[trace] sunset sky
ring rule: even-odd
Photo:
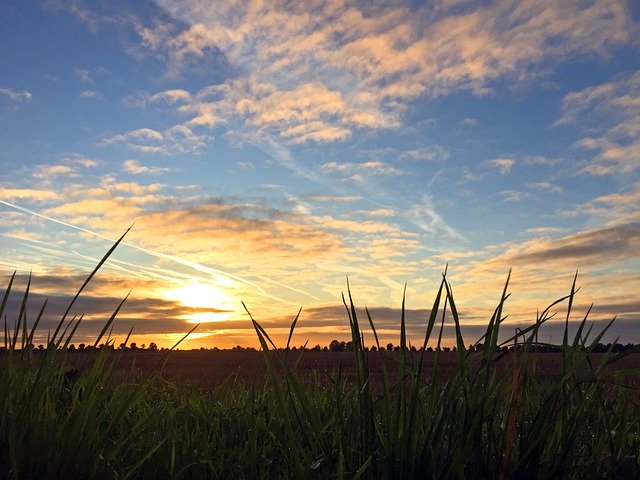
[[[242,302],[281,344],[299,307],[303,307],[294,344],[327,344],[333,339],[348,340],[348,323],[341,297],[348,278],[356,305],[368,306],[385,342],[397,342],[403,287],[407,283],[407,315],[412,342],[417,344],[446,264],[468,344],[479,338],[498,300],[509,269],[513,269],[504,335],[535,319],[537,311],[569,292],[576,271],[581,289],[575,303],[574,325],[593,302],[590,318],[598,322],[619,317],[606,341],[640,342],[640,3],[634,0],[404,1],[223,1],[187,0],[41,1],[3,0],[0,4],[0,275],[4,287],[17,269],[19,291],[33,272],[30,320],[49,296],[40,341],[101,257],[128,227],[134,226],[73,311],[86,317],[75,342],[89,341],[130,290],[113,332],[119,338],[134,325],[133,341],[169,346],[197,323],[202,324],[181,348],[258,344]],[[560,309],[540,340],[559,341],[565,313]],[[13,312],[20,298],[12,296]]]

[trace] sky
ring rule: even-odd
[[[349,323],[341,296],[349,287],[362,321],[367,306],[383,342],[397,342],[405,283],[407,328],[413,345],[421,345],[426,321],[445,268],[454,293],[466,343],[473,343],[484,331],[512,269],[502,338],[531,323],[553,301],[569,293],[577,271],[579,289],[570,318],[572,332],[588,310],[596,332],[614,317],[618,318],[604,340],[640,343],[640,4],[634,0],[367,1],[195,0],[31,1],[0,1],[0,280],[5,288],[13,271],[17,276],[7,315],[10,326],[31,273],[28,320],[32,322],[46,297],[48,302],[37,342],[44,342],[77,289],[118,237],[133,227],[85,291],[71,313],[85,316],[75,340],[90,342],[125,296],[112,333],[117,341],[133,327],[133,342],[171,346],[196,324],[200,325],[180,348],[255,346],[259,344],[244,305],[281,346],[286,340],[290,323],[302,307],[293,344],[326,345],[333,339],[349,340]],[[566,315],[565,303],[540,334],[540,341],[561,341]],[[445,342],[452,339],[451,317],[446,317]]]

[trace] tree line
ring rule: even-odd
[[[83,343],[69,345],[66,350],[70,352],[82,352],[102,349],[150,352],[169,350],[165,347],[160,347],[154,342],[138,345],[135,341],[128,344],[120,343],[117,348],[111,341],[96,346]],[[322,346],[318,344],[312,347],[305,345],[289,347],[294,351],[309,351],[342,352],[353,351],[353,341],[341,341],[333,339],[328,345]],[[604,353],[610,351],[616,353],[632,349],[637,346],[632,343],[623,344],[618,342],[609,344],[598,343],[591,352],[598,353]],[[562,346],[549,344],[534,344],[529,347],[532,351],[542,353],[562,353]],[[257,351],[256,347],[245,347],[238,345],[230,348],[222,348],[216,347],[208,348],[202,347],[193,350],[206,351]],[[431,352],[457,352],[457,346],[450,346],[434,347],[428,346],[424,351]],[[522,345],[512,345],[508,346],[496,347],[496,353],[507,353],[520,349]],[[400,346],[390,342],[380,347],[380,351],[397,352],[401,350]],[[482,343],[467,346],[466,350],[470,352],[481,352],[485,349]],[[30,343],[25,349],[36,352],[45,351],[47,347],[41,344],[36,346]],[[411,346],[406,347],[406,351],[417,352],[422,351],[422,347]],[[365,346],[364,350],[374,352],[379,349],[375,346]],[[61,349],[52,344],[49,348]],[[0,346],[0,351],[6,350],[4,346]]]

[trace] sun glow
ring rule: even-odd
[[[165,291],[164,296],[169,299],[177,302],[188,309],[202,309],[202,311],[193,311],[185,314],[183,317],[191,323],[196,323],[217,322],[231,319],[236,309],[231,295],[224,289],[219,286],[213,284],[196,281]]]

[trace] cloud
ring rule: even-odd
[[[93,90],[85,90],[81,92],[80,97],[84,98],[95,99],[99,99],[103,101],[104,97],[100,92]]]
[[[149,102],[165,102],[171,104],[186,102],[191,101],[191,95],[186,90],[180,89],[171,89],[163,92],[159,92],[149,97]]]
[[[378,161],[369,161],[360,163],[340,162],[340,163],[333,161],[331,162],[327,162],[319,166],[319,169],[324,172],[331,173],[343,173],[349,175],[356,175],[364,173],[375,175],[393,175],[391,176],[404,175],[408,173],[403,170],[392,166],[384,162]]]
[[[635,183],[625,191],[609,194],[602,195],[580,205],[576,209],[566,212],[565,215],[573,216],[580,215],[587,215],[604,220],[606,225],[613,225],[640,221],[640,210],[637,208],[640,203],[640,183]]]
[[[414,205],[409,209],[408,214],[410,221],[424,232],[433,235],[445,233],[449,238],[462,239],[462,235],[446,222],[436,210],[430,195],[423,195],[422,202]]]
[[[566,228],[560,227],[535,227],[524,230],[526,233],[534,235],[539,237],[544,236],[553,235],[561,233],[566,233]]]
[[[25,102],[31,100],[32,95],[29,91],[23,90],[16,90],[6,87],[0,87],[0,97],[4,96],[14,103],[20,103]]]
[[[141,164],[136,160],[131,159],[129,160],[125,160],[122,164],[122,170],[129,173],[136,175],[145,174],[159,174],[166,173],[171,171],[171,169],[166,167],[151,167],[145,166]]]
[[[91,77],[91,74],[89,70],[79,68],[75,70],[76,75],[79,79],[81,82],[86,83],[94,83],[94,82]]]
[[[72,167],[67,165],[39,165],[32,170],[31,177],[38,179],[50,179],[55,176],[69,176],[75,174],[76,170]]]
[[[98,160],[92,159],[79,154],[75,154],[61,160],[64,164],[77,165],[86,168],[92,168],[97,167],[100,163]]]
[[[309,200],[314,201],[326,203],[341,204],[356,202],[362,200],[362,197],[355,195],[312,195],[308,197]]]
[[[212,141],[212,137],[207,135],[199,135],[195,133],[188,127],[184,125],[175,125],[162,132],[148,128],[142,128],[103,139],[99,144],[101,146],[108,146],[114,144],[123,143],[133,150],[149,154],[157,153],[166,155],[172,152],[189,153],[187,152],[196,153],[202,150]]]
[[[364,7],[351,2],[304,2],[294,6],[280,1],[261,4],[236,0],[222,6],[196,0],[179,6],[170,1],[158,0],[157,4],[169,14],[173,21],[155,19],[154,25],[137,24],[137,31],[147,53],[164,59],[170,76],[175,78],[196,64],[206,68],[207,62],[219,66],[220,83],[199,92],[161,93],[157,96],[180,105],[180,111],[192,115],[188,125],[214,127],[227,124],[227,128],[243,131],[256,140],[277,140],[284,143],[331,142],[344,140],[361,128],[397,128],[410,102],[420,96],[438,97],[461,89],[483,94],[491,92],[495,82],[506,80],[517,84],[540,75],[559,62],[574,55],[589,54],[604,55],[614,47],[628,42],[637,31],[632,16],[623,3],[596,0],[588,5],[569,2],[537,2],[533,0],[484,3],[474,7],[463,8],[447,2],[416,8],[396,3]]]
[[[556,193],[558,194],[563,192],[562,187],[553,184],[549,182],[535,182],[531,183],[526,183],[527,187],[533,190],[545,190],[551,193]]]
[[[405,151],[400,154],[399,158],[402,159],[430,161],[437,160],[445,160],[449,158],[450,154],[447,148],[439,146],[432,146],[434,147],[426,148],[416,149]]]
[[[500,173],[500,174],[505,175],[509,173],[515,164],[515,160],[508,158],[495,158],[497,159],[488,160],[482,163],[483,165],[488,167],[497,169]]]
[[[377,217],[391,217],[396,215],[396,213],[394,210],[386,208],[380,208],[368,212],[366,213],[370,216]]]
[[[508,202],[519,202],[530,198],[532,197],[531,193],[513,190],[505,190],[497,193],[498,196],[502,197],[503,201]]]
[[[640,259],[640,222],[633,222],[581,232],[552,240],[534,240],[512,248],[499,261],[504,265],[536,265],[540,267],[560,263],[571,265],[575,268],[584,265],[601,265],[621,261],[627,262]]]
[[[239,161],[235,163],[235,165],[244,170],[255,169],[255,168],[252,162],[248,161]]]
[[[551,158],[537,155],[539,156],[523,156],[522,161],[527,165],[547,165],[552,166],[558,164],[561,160],[557,158]]]
[[[23,200],[48,201],[57,200],[61,198],[59,194],[53,191],[47,190],[42,190],[30,188],[8,188],[0,186],[0,199],[9,200]]]
[[[593,86],[565,95],[562,106],[562,115],[555,126],[576,124],[590,135],[577,140],[575,146],[595,153],[595,157],[579,172],[598,176],[633,172],[640,166],[640,143],[637,139],[640,132],[640,70],[634,73],[620,77],[615,80]]]

